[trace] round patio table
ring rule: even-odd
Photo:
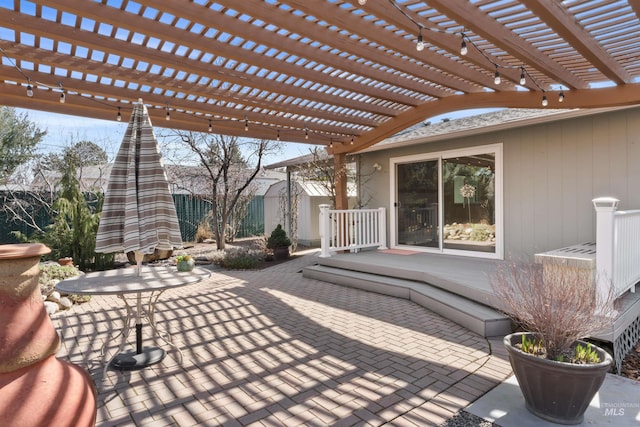
[[[115,332],[115,336],[104,342],[101,352],[104,364],[103,379],[109,366],[122,371],[137,370],[159,362],[165,357],[165,350],[156,347],[142,348],[142,317],[147,319],[155,335],[177,351],[181,363],[182,359],[182,352],[179,347],[174,344],[170,334],[159,330],[154,319],[156,305],[160,296],[167,290],[193,284],[210,277],[210,271],[200,268],[196,268],[188,272],[178,272],[176,267],[156,266],[143,266],[139,275],[136,267],[116,269],[89,273],[61,281],[56,286],[59,291],[70,294],[83,295],[116,295],[125,303],[126,313],[123,319],[123,328]],[[136,328],[136,351],[123,353],[124,348],[134,320]],[[107,363],[108,356],[106,350],[107,345],[119,336],[121,337],[119,347],[114,357]],[[130,303],[135,297],[135,304]],[[144,293],[145,303],[142,302]]]

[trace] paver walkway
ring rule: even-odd
[[[120,314],[123,304],[114,297],[98,296],[66,313],[54,315],[53,321],[62,338],[62,347],[58,355],[88,369],[96,382],[104,385],[99,395],[98,426],[336,426],[424,426],[441,424],[510,375],[511,371],[500,340],[487,340],[409,301],[303,278],[300,272],[303,265],[314,261],[312,254],[262,271],[214,271],[211,278],[198,284],[164,293],[158,306],[156,321],[173,334],[174,340],[184,351],[184,360],[180,365],[173,350],[161,363],[143,370],[124,373],[109,371],[103,383],[100,349],[113,331],[121,328]],[[145,329],[145,344],[153,345],[150,330]],[[110,342],[108,348],[112,354],[117,348],[117,342]]]

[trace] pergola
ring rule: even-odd
[[[346,154],[360,150],[432,116],[461,109],[493,107],[545,108],[591,108],[638,104],[640,100],[640,0],[429,0],[280,0],[136,0],[7,0],[0,3],[0,51],[2,55],[0,104],[86,117],[114,120],[127,115],[136,99],[143,98],[156,124],[171,128],[324,145],[340,165]],[[346,181],[339,175],[337,208],[346,207]]]

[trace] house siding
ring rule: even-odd
[[[360,190],[370,198],[369,207],[384,207],[390,210],[390,158],[500,143],[503,144],[503,156],[505,254],[507,258],[527,258],[536,253],[595,240],[595,214],[591,200],[596,197],[609,196],[620,199],[619,210],[640,209],[640,107],[567,119],[487,133],[371,152],[363,153],[363,173],[371,173],[372,178]],[[383,170],[374,172],[372,165],[377,162],[383,165]]]

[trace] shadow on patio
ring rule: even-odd
[[[352,425],[363,422],[379,425],[439,425],[511,374],[499,341],[489,341],[409,301],[302,278],[300,273],[279,269],[251,272],[215,272],[209,280],[163,295],[156,314],[158,324],[173,334],[174,342],[184,350],[183,364],[176,362],[176,352],[170,351],[162,363],[141,371],[118,373],[110,371],[99,396],[98,425],[143,425],[153,421],[154,425],[249,425],[260,420],[265,425]],[[52,320],[64,340],[59,355],[87,368],[98,385],[103,381],[99,352],[102,345],[121,324],[116,297],[94,297],[92,301]],[[114,352],[118,343],[109,342],[107,351]],[[490,356],[492,348],[500,357]]]

